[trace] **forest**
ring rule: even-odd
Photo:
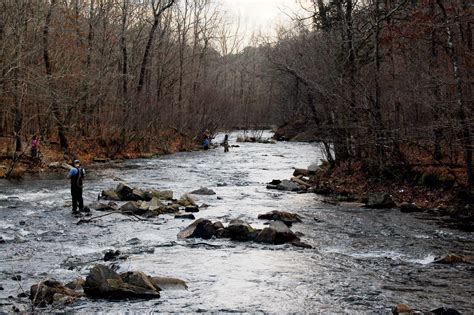
[[[321,142],[331,166],[355,162],[372,173],[403,177],[417,167],[429,167],[443,172],[449,180],[471,185],[474,181],[473,166],[473,34],[473,7],[467,0],[443,1],[439,0],[381,1],[322,0],[300,1],[304,13],[293,16],[293,25],[279,28],[276,40],[254,35],[251,46],[244,47],[239,29],[226,24],[225,15],[212,0],[151,0],[147,1],[115,0],[4,1],[0,13],[0,131],[3,158],[25,150],[32,135],[37,133],[44,143],[49,142],[68,157],[80,152],[115,157],[128,151],[145,152],[159,149],[165,152],[185,149],[200,141],[204,130],[212,131],[280,126],[281,138],[293,138]]]

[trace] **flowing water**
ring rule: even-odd
[[[294,167],[305,167],[322,159],[318,146],[302,143],[257,144],[247,143],[225,155],[222,148],[207,151],[175,154],[151,159],[133,160],[114,166],[88,168],[84,202],[93,203],[102,189],[115,187],[120,179],[138,187],[172,189],[176,196],[203,186],[217,191],[217,196],[199,196],[199,202],[210,205],[195,216],[226,222],[240,217],[256,227],[263,227],[264,222],[257,220],[257,215],[272,210],[284,210],[298,213],[304,218],[302,223],[293,225],[292,230],[304,233],[301,240],[311,245],[314,249],[302,249],[287,245],[278,246],[235,242],[228,240],[177,240],[177,233],[192,222],[167,215],[141,221],[119,215],[110,215],[93,223],[77,225],[78,219],[71,216],[68,182],[62,175],[47,175],[18,182],[0,181],[0,234],[5,242],[0,245],[0,303],[0,312],[11,312],[12,304],[27,308],[28,298],[18,299],[17,295],[39,281],[50,278],[65,282],[86,274],[106,249],[117,249],[129,255],[127,260],[119,262],[119,271],[140,270],[148,274],[176,277],[185,280],[190,288],[186,291],[163,291],[160,300],[115,302],[83,299],[61,310],[82,313],[102,312],[111,313],[139,312],[197,312],[201,311],[252,312],[388,313],[394,304],[402,302],[425,311],[447,305],[467,314],[472,313],[474,290],[474,266],[465,264],[453,265],[431,264],[435,257],[452,252],[474,255],[474,234],[440,228],[425,215],[402,214],[397,210],[370,210],[352,206],[336,206],[323,203],[317,195],[267,190],[264,184],[275,178],[290,178]],[[14,275],[21,275],[21,281],[11,280]]]

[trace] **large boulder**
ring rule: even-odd
[[[298,242],[299,238],[281,221],[275,221],[270,223],[269,227],[265,228],[257,235],[256,240],[257,242],[273,244],[277,245],[287,243]]]
[[[216,229],[213,225],[211,221],[206,219],[200,218],[178,233],[178,239],[197,238],[209,239],[213,237],[216,233]]]
[[[150,279],[150,277],[140,272],[130,272],[119,275],[111,269],[103,265],[96,265],[90,272],[86,279],[84,286],[84,291],[87,296],[94,298],[119,299],[144,298],[147,299],[158,298],[160,297],[159,288],[153,285]]]
[[[246,222],[242,220],[238,219],[235,219],[231,221],[226,229],[226,233],[232,240],[241,241],[250,241],[255,239],[257,235],[257,231]]]
[[[57,281],[53,280],[47,280],[31,286],[30,291],[30,298],[34,305],[38,305],[51,304],[57,300],[58,300],[59,296],[70,297],[74,299],[83,295],[71,289],[66,287],[61,283]]]
[[[200,189],[195,190],[191,192],[191,194],[200,195],[214,195],[217,193],[211,189],[205,187],[201,187]]]
[[[368,198],[367,200],[366,207],[369,208],[381,209],[384,208],[392,208],[396,206],[391,196],[387,193],[379,192],[375,192],[377,193],[369,193],[367,197]]]
[[[287,226],[291,226],[294,223],[300,222],[302,221],[299,215],[298,214],[282,211],[278,211],[274,210],[274,211],[269,212],[258,216],[258,219],[269,220],[277,221],[281,221],[287,225]]]

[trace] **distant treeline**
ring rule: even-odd
[[[25,147],[24,140],[36,133],[42,138],[58,142],[65,151],[71,147],[71,138],[97,142],[115,152],[122,150],[133,141],[154,141],[162,129],[172,129],[191,138],[201,135],[203,131],[230,128],[235,125],[248,126],[255,123],[268,124],[278,120],[268,107],[267,94],[255,92],[254,82],[257,60],[247,60],[244,53],[237,53],[242,41],[237,29],[228,25],[218,7],[209,0],[151,0],[143,1],[121,0],[2,0],[0,6],[0,135],[15,138],[11,146],[20,151]]]

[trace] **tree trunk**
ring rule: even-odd
[[[450,56],[453,69],[453,73],[456,84],[456,98],[457,108],[456,112],[461,126],[461,141],[463,148],[468,184],[473,185],[474,184],[473,161],[473,144],[470,130],[469,121],[467,118],[464,99],[463,90],[459,57],[454,46],[454,36],[447,13],[443,5],[441,0],[437,0],[437,3],[442,12],[447,36],[447,51],[449,56]]]
[[[48,85],[51,101],[52,112],[58,129],[58,135],[60,143],[61,148],[66,151],[68,150],[68,143],[67,138],[65,134],[65,129],[62,121],[60,109],[56,97],[54,93],[54,86],[52,78],[52,67],[50,61],[48,44],[49,36],[49,29],[53,8],[56,4],[56,0],[51,0],[50,6],[49,6],[46,17],[43,32],[43,55]]]

